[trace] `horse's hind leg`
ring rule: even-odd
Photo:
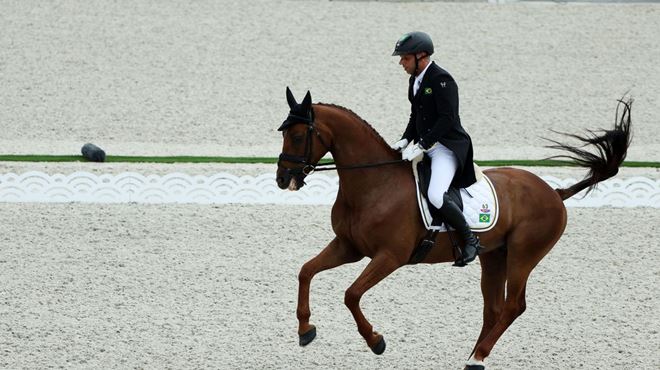
[[[345,303],[351,312],[356,322],[359,332],[365,340],[374,353],[379,355],[383,353],[385,349],[385,343],[383,336],[373,331],[373,327],[365,317],[360,308],[359,303],[363,294],[382,280],[403,264],[387,254],[382,254],[374,257],[358,278],[347,290],[345,294]]]
[[[335,238],[316,256],[304,264],[301,269],[299,275],[299,287],[297,313],[299,324],[298,332],[300,345],[304,346],[310,343],[316,337],[316,329],[313,325],[309,324],[309,319],[311,315],[309,304],[309,298],[310,284],[312,279],[317,273],[348,263],[359,261],[363,256],[359,254],[346,243]]]
[[[526,307],[525,292],[527,279],[531,270],[526,273],[517,272],[512,276],[508,276],[506,289],[507,295],[503,308],[498,320],[488,333],[477,345],[472,355],[467,364],[466,369],[483,369],[483,360],[487,357],[497,341],[506,330],[514,321],[518,317],[525,311]]]
[[[506,248],[500,248],[490,252],[479,256],[482,271],[481,276],[481,289],[484,301],[482,330],[476,343],[475,348],[491,330],[500,317],[505,299],[506,273],[506,260],[507,252]]]
[[[517,240],[516,235],[512,235],[507,242],[508,249],[506,263],[506,298],[498,318],[487,334],[482,333],[481,338],[474,350],[472,355],[467,364],[466,369],[484,369],[483,361],[490,353],[496,342],[506,330],[526,309],[526,301],[525,297],[527,280],[532,270],[554,245],[559,237],[544,241],[538,240],[530,240],[530,238],[522,238],[525,240]],[[529,247],[529,245],[542,246],[535,248]],[[524,235],[535,235],[528,232]]]

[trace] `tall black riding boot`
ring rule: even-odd
[[[478,238],[474,234],[467,223],[460,208],[449,197],[445,196],[443,202],[443,206],[439,209],[447,224],[456,230],[461,235],[465,242],[461,257],[457,259],[454,266],[462,267],[473,261],[479,253],[481,248]]]

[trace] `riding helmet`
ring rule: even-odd
[[[416,31],[404,34],[397,42],[392,56],[397,56],[409,54],[414,54],[422,52],[426,52],[428,55],[432,55],[434,51],[433,43],[429,35],[423,32]]]

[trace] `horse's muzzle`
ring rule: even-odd
[[[292,175],[288,169],[284,168],[279,168],[277,172],[276,180],[277,184],[280,189],[287,189],[293,191],[299,190],[301,188],[305,185],[304,179],[305,175],[301,173],[300,174]]]
[[[286,176],[279,176],[279,174],[276,178],[276,180],[277,184],[280,189],[287,189],[289,185],[292,178],[290,175]]]

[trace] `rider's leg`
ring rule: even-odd
[[[453,152],[446,147],[438,143],[426,153],[431,159],[431,178],[428,193],[429,201],[438,209],[442,208],[444,201],[444,195],[448,190],[454,177],[458,167],[458,162]]]
[[[458,163],[456,158],[452,151],[442,145],[438,144],[427,153],[432,159],[431,172],[431,179],[429,187],[429,200],[435,207],[439,209],[447,224],[454,228],[462,237],[466,243],[463,250],[462,260],[456,262],[456,266],[463,266],[475,259],[479,252],[480,248],[479,240],[473,233],[466,221],[460,208],[448,197],[444,196],[449,187],[458,167]]]
[[[461,235],[465,242],[461,260],[457,260],[455,264],[457,266],[464,266],[475,259],[481,248],[478,238],[474,234],[467,223],[460,208],[447,196],[440,211],[447,223],[452,227]]]

